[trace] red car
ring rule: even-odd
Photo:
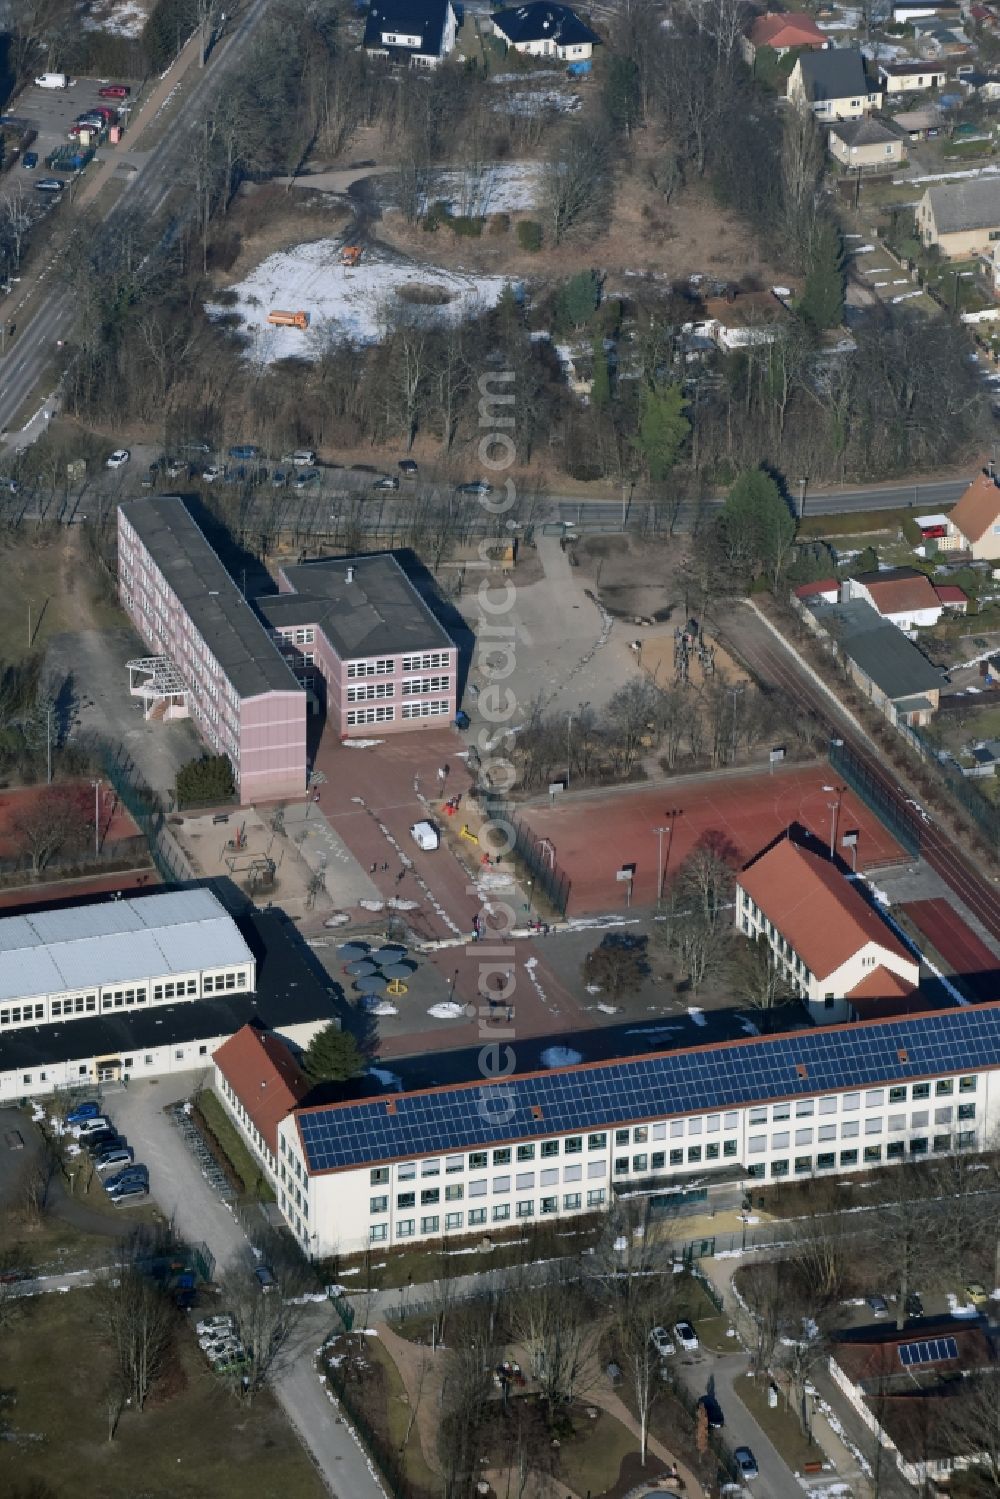
[[[117,110],[108,106],[100,106],[95,108],[94,113],[102,118],[108,126],[118,123],[119,115]]]
[[[128,97],[131,89],[127,86],[119,84],[112,84],[100,88],[98,92],[100,98],[115,99],[124,99]]]

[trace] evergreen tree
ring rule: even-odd
[[[734,567],[750,576],[766,569],[775,585],[795,537],[796,523],[789,507],[772,478],[760,469],[743,472],[732,486],[721,515],[720,524],[729,560]]]
[[[833,221],[827,218],[818,224],[814,235],[804,293],[799,306],[799,314],[816,332],[838,326],[843,319],[845,281],[843,243],[839,229]]]
[[[589,322],[599,304],[601,291],[600,278],[595,270],[579,272],[563,284],[557,293],[555,308],[557,324],[561,330],[578,330]]]
[[[318,1032],[311,1041],[303,1057],[303,1068],[313,1081],[342,1081],[352,1078],[360,1072],[364,1064],[364,1060],[353,1036],[331,1023]]]
[[[671,383],[665,386],[646,387],[642,393],[640,418],[637,445],[646,462],[651,480],[658,481],[665,479],[676,463],[691,429],[691,424],[683,413],[688,405],[679,383]]]

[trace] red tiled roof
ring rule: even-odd
[[[862,579],[880,615],[904,614],[935,607],[940,603],[933,585],[924,573],[906,570],[897,570],[894,574],[879,578],[867,575]]]
[[[943,605],[956,604],[968,604],[968,598],[962,589],[956,585],[942,584],[944,585],[935,585],[935,591],[939,600]]]
[[[981,472],[970,484],[948,517],[949,523],[955,527],[968,542],[977,542],[1000,516],[1000,488],[989,474]]]
[[[778,49],[800,47],[824,47],[828,40],[810,15],[802,13],[774,14],[770,13],[757,19],[751,30],[750,39],[755,47],[768,46]]]
[[[246,1024],[214,1052],[213,1059],[241,1103],[273,1155],[277,1154],[277,1125],[309,1092],[310,1084],[287,1045],[276,1035]]]
[[[737,881],[818,979],[824,979],[869,943],[877,943],[885,952],[911,965],[913,958],[892,931],[852,885],[825,856],[804,848],[786,836],[759,855],[739,876]]]
[[[794,589],[795,596],[801,599],[829,593],[838,594],[839,586],[836,579],[829,578],[802,584]]]
[[[886,999],[907,997],[915,991],[916,986],[893,972],[882,965],[878,965],[865,976],[845,997],[853,999],[861,999],[882,998]]]

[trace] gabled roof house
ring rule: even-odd
[[[454,50],[457,31],[457,19],[451,0],[372,0],[367,17],[363,46],[370,55],[384,57],[413,66],[435,67]]]
[[[949,515],[947,521],[947,535],[938,542],[942,550],[954,550],[969,551],[976,560],[1000,560],[1000,488],[994,475],[985,471],[976,476]]]
[[[882,99],[881,89],[868,79],[862,53],[853,47],[803,53],[799,56],[789,78],[787,92],[789,100],[810,107],[819,120],[827,120],[855,118],[880,107]]]
[[[594,46],[600,45],[600,37],[568,7],[542,0],[499,11],[491,17],[494,34],[515,51],[531,56],[552,56],[564,61],[577,62],[591,59]]]

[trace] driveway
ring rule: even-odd
[[[757,1460],[764,1492],[770,1499],[804,1499],[802,1486],[739,1397],[734,1386],[734,1380],[747,1371],[748,1360],[745,1353],[714,1355],[703,1350],[697,1355],[686,1355],[675,1367],[675,1373],[695,1396],[706,1394],[710,1380],[714,1380],[714,1392],[725,1418],[725,1425],[722,1435],[730,1451],[741,1445],[750,1446]]]
[[[211,1190],[164,1109],[170,1103],[187,1098],[196,1090],[204,1075],[202,1071],[163,1077],[156,1083],[133,1084],[106,1097],[106,1106],[116,1125],[149,1168],[152,1194],[165,1214],[173,1219],[181,1236],[194,1243],[206,1242],[221,1272],[231,1263],[250,1260],[249,1244],[237,1220]],[[352,1430],[329,1399],[315,1369],[313,1355],[332,1325],[327,1309],[307,1308],[286,1365],[274,1378],[273,1390],[336,1499],[386,1499]]]

